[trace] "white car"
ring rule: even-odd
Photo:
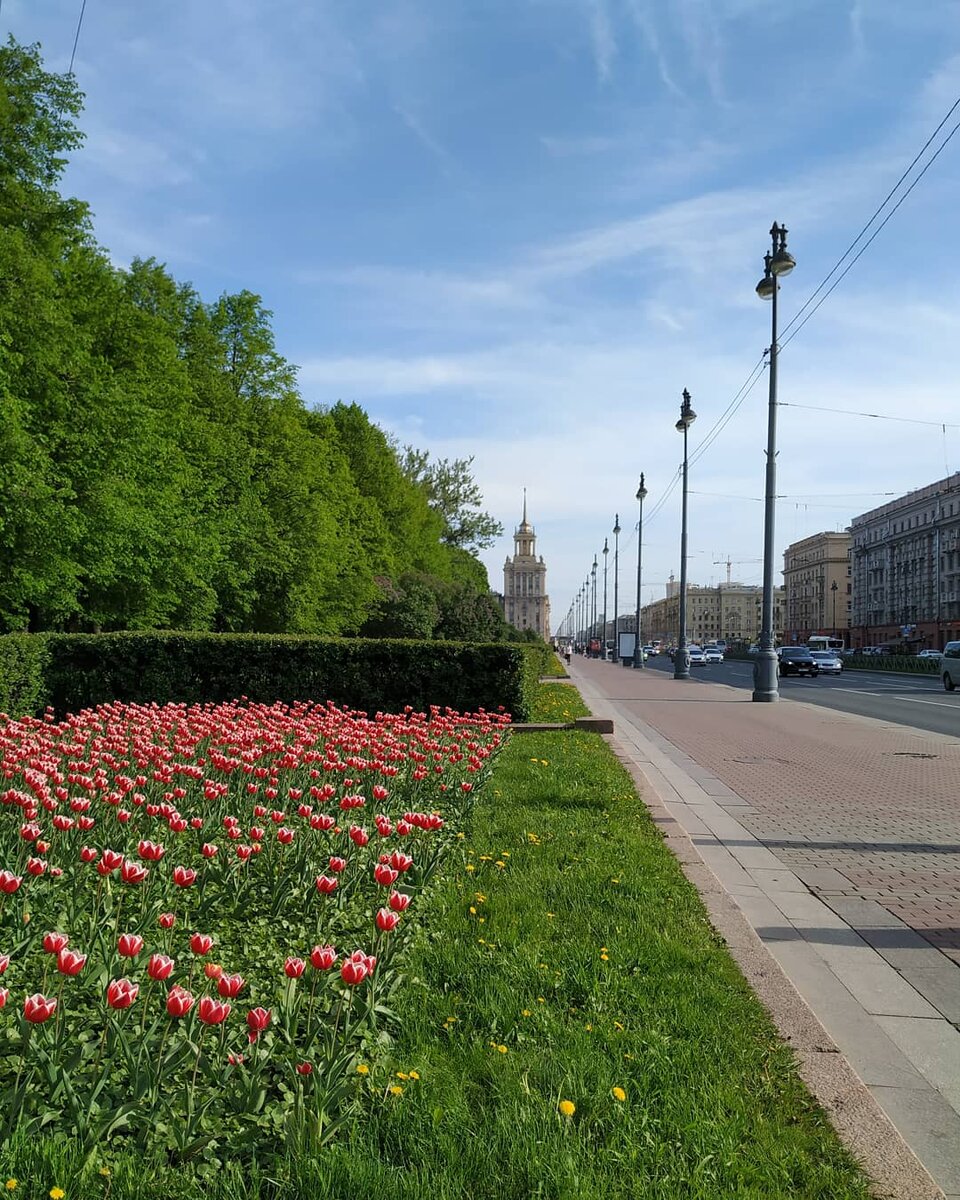
[[[722,650],[717,647],[708,647],[703,650],[704,659],[707,664],[714,663],[724,663],[724,655]]]
[[[700,646],[696,645],[689,645],[687,649],[689,656],[690,665],[703,665],[706,661],[704,652]]]
[[[920,651],[919,651],[916,657],[919,659],[932,659],[939,662],[943,657],[943,652],[935,649],[925,649]]]
[[[835,674],[839,675],[843,669],[843,661],[836,652],[828,650],[815,650],[811,652],[813,657],[819,664],[820,674]]]

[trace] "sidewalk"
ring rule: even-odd
[[[614,747],[643,785],[644,794],[682,828],[698,855],[749,924],[772,958],[938,1186],[950,1200],[960,1200],[960,737],[947,737],[784,699],[778,704],[753,704],[746,690],[672,679],[672,675],[575,657],[570,675],[595,715],[615,719]],[[887,1195],[937,1195],[934,1190],[891,1185]]]

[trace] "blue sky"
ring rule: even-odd
[[[92,204],[97,236],[118,265],[152,254],[211,301],[223,291],[254,290],[273,312],[278,350],[296,365],[307,404],[357,401],[388,431],[438,457],[474,456],[474,475],[506,535],[483,559],[497,588],[526,487],[558,625],[620,512],[621,570],[635,573],[637,475],[645,471],[644,602],[658,596],[679,562],[681,440],[674,428],[684,386],[699,417],[690,432],[689,581],[705,584],[732,576],[761,581],[767,382],[764,374],[715,438],[716,425],[770,342],[770,308],[754,296],[772,220],[784,221],[798,266],[780,291],[781,330],[794,317],[960,95],[960,7],[952,0],[345,0],[188,0],[157,6],[137,0],[87,0],[74,69],[86,97],[85,144],[70,164],[64,187]],[[960,211],[960,139],[957,134],[854,268],[780,356],[777,548],[820,530],[843,528],[852,516],[960,468],[959,420],[960,326],[956,212]],[[42,46],[48,69],[68,69],[82,0],[1,0],[0,31]],[[814,412],[798,405],[885,414],[931,425]]]

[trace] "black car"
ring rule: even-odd
[[[783,647],[779,654],[779,671],[781,675],[789,675],[793,674],[815,676],[819,675],[819,664],[807,647]]]

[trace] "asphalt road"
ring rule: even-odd
[[[799,677],[781,677],[779,686],[782,700],[796,699],[826,707],[888,721],[932,732],[960,736],[960,690],[947,694],[937,676],[898,675],[845,669],[839,676]],[[729,661],[724,663],[691,667],[691,678],[706,685],[715,682],[748,689],[753,687],[753,662]],[[673,672],[673,663],[663,655],[648,659],[645,668]]]

